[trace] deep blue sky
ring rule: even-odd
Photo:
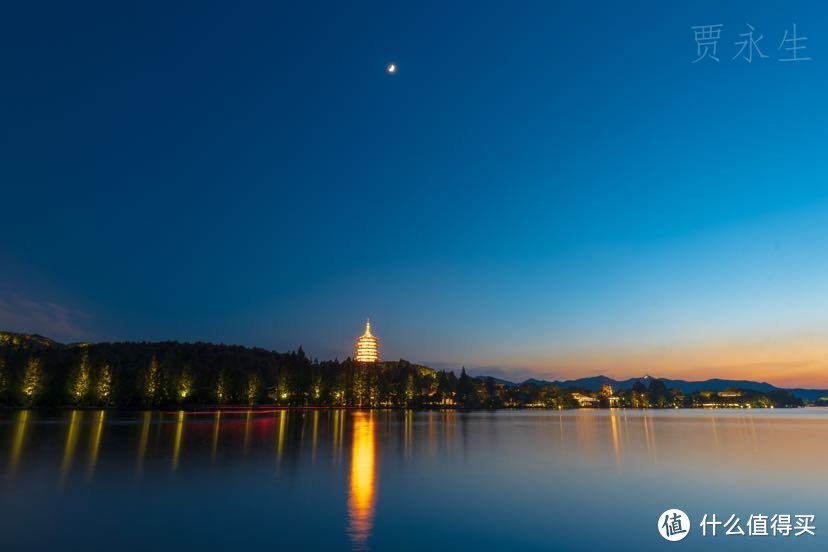
[[[366,316],[373,318],[384,356],[513,375],[570,376],[584,374],[703,376],[755,375],[790,382],[828,382],[828,170],[828,77],[828,9],[824,2],[608,2],[263,3],[19,3],[0,12],[0,327],[39,332],[64,340],[163,339],[224,341],[287,350],[300,345],[319,358],[347,356]],[[691,25],[723,23],[718,63],[698,63]],[[811,62],[781,63],[777,47],[794,21]],[[768,59],[731,60],[750,22]],[[400,68],[393,76],[384,71],[390,61]]]

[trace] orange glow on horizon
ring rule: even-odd
[[[770,383],[778,387],[828,389],[828,339],[815,335],[768,339],[740,340],[667,346],[600,348],[551,352],[535,350],[523,358],[523,367],[511,369],[505,368],[503,372],[513,372],[515,381],[531,377],[550,380],[562,380],[603,375],[621,380],[649,375],[654,377],[695,381],[717,378],[724,379],[739,379]],[[488,359],[479,363],[484,366],[515,365],[516,357],[498,359]],[[509,379],[509,373],[503,373],[502,377]]]

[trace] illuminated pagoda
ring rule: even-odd
[[[379,346],[377,337],[371,335],[370,319],[366,323],[364,334],[358,338],[356,342],[354,359],[358,362],[369,362],[371,363],[379,361]]]

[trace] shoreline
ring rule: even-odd
[[[532,406],[522,406],[491,408],[463,408],[455,406],[415,407],[410,408],[400,407],[374,407],[341,405],[343,406],[300,406],[256,405],[252,406],[232,405],[223,406],[215,405],[203,405],[192,407],[173,408],[109,407],[81,406],[41,406],[31,407],[0,405],[0,411],[53,411],[58,412],[75,411],[146,412],[203,414],[228,413],[265,413],[285,411],[333,411],[337,410],[360,411],[397,411],[401,412],[414,411],[420,412],[439,411],[470,412],[529,411],[634,411],[713,410],[745,411],[762,410],[828,409],[828,406],[813,405],[768,407],[697,406],[660,408],[656,407],[585,407],[567,408]]]

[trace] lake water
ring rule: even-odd
[[[0,540],[6,550],[526,550],[649,549],[655,547],[715,550],[826,550],[828,537],[828,410],[696,410],[650,411],[618,410],[457,412],[353,411],[349,410],[181,412],[0,412]],[[703,537],[698,524],[704,514],[716,514],[722,522],[735,513],[744,529],[750,514],[814,514],[817,536],[729,536]],[[678,544],[663,540],[657,529],[660,513],[670,508],[684,509],[692,523],[688,537]]]

